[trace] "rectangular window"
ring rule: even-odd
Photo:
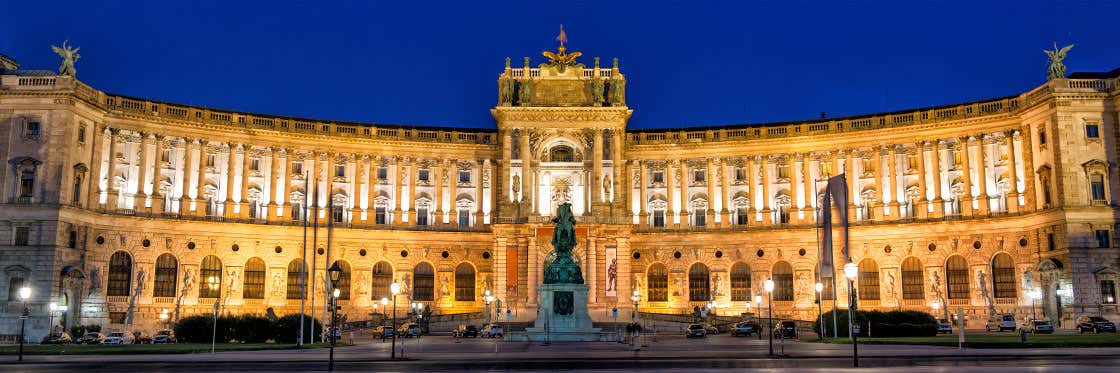
[[[665,212],[662,210],[654,210],[652,217],[652,223],[653,227],[657,227],[660,228],[665,226]]]
[[[788,224],[790,220],[790,216],[789,207],[785,206],[780,206],[778,210],[778,217],[779,223],[784,224]]]
[[[335,177],[345,177],[345,165],[343,164],[337,164],[335,167]]]
[[[15,302],[20,300],[18,296],[18,289],[24,286],[26,280],[22,277],[9,277],[9,289],[7,301],[11,302]]]
[[[736,209],[736,224],[740,225],[744,225],[748,224],[748,209],[745,207],[741,207]]]
[[[1047,236],[1048,249],[1052,251],[1056,249],[1056,245],[1054,235],[1053,233],[1048,233]]]
[[[162,149],[160,155],[159,161],[162,163],[169,163],[171,151],[171,149]]]
[[[429,170],[427,169],[422,169],[418,171],[417,177],[418,181],[422,181],[425,182],[429,181]]]
[[[29,227],[16,227],[15,230],[14,241],[14,245],[20,245],[24,246],[29,245]]]
[[[1099,174],[1095,174],[1090,177],[1091,195],[1092,201],[1103,201],[1106,199],[1105,194],[1105,184],[1103,179],[1103,175]]]
[[[919,158],[917,154],[909,154],[911,155],[907,155],[907,160],[908,170],[917,170],[919,167]]]
[[[376,176],[377,174],[377,179],[382,180],[388,179],[387,175],[387,171],[388,173],[387,167],[379,167],[378,166]]]
[[[67,247],[72,249],[77,247],[77,232],[73,230],[69,231]]]
[[[704,170],[696,170],[692,173],[694,174],[693,176],[694,182],[699,183],[704,183],[706,178],[706,171]]]
[[[1097,241],[1097,248],[1107,248],[1111,247],[1110,244],[1110,238],[1111,234],[1109,230],[1095,230],[1095,237]]]
[[[337,223],[340,223],[344,221],[344,210],[342,206],[334,206],[331,210],[332,220]]]
[[[386,224],[386,208],[384,207],[376,207],[375,210],[375,223],[378,224]]]
[[[205,163],[206,167],[215,167],[216,159],[216,155],[212,154],[207,154]]]
[[[429,224],[428,214],[428,210],[425,208],[421,208],[416,210],[416,225],[421,226],[425,226]]]
[[[1116,291],[1115,284],[1113,280],[1101,280],[1100,283],[1101,299],[1101,303],[1108,304],[1116,304]]]
[[[291,166],[291,171],[293,175],[302,175],[303,173],[303,166],[302,162],[293,162]]]
[[[1040,130],[1038,135],[1039,139],[1039,145],[1046,145],[1047,141],[1046,133],[1045,130]]]
[[[705,209],[700,208],[696,208],[693,213],[694,217],[695,226],[701,227],[705,226],[706,222],[706,216]]]
[[[258,159],[251,159],[250,161],[249,170],[252,171],[259,171],[260,169],[260,160]]]
[[[1097,124],[1088,124],[1085,126],[1086,132],[1086,137],[1089,138],[1099,138],[1099,128]]]
[[[24,172],[21,174],[20,193],[20,197],[27,199],[32,198],[34,190],[35,174],[32,172]],[[19,201],[22,203],[31,203],[28,199],[27,201]]]
[[[31,139],[38,139],[40,136],[40,122],[36,121],[28,121],[25,130],[25,137]]]
[[[469,171],[459,171],[458,182],[461,183],[470,183],[471,181],[471,172]]]
[[[86,126],[82,125],[81,127],[80,125],[77,135],[77,141],[80,143],[85,143],[86,137]]]
[[[652,174],[652,182],[656,184],[664,183],[664,172],[662,171],[653,171]]]
[[[302,214],[303,206],[300,204],[293,204],[292,206],[292,210],[291,217],[293,221],[297,221],[302,219]]]
[[[788,179],[790,176],[790,166],[785,164],[781,164],[776,166],[777,172],[777,177],[781,179]]]
[[[747,177],[747,175],[746,168],[742,167],[736,167],[735,172],[735,180],[738,181],[746,181]]]
[[[470,227],[470,214],[469,209],[462,208],[458,210],[457,217],[459,227]]]

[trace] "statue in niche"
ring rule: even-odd
[[[76,76],[76,70],[74,63],[81,57],[78,53],[81,47],[75,48],[68,45],[68,40],[65,40],[62,47],[52,45],[52,50],[62,58],[62,62],[59,68],[59,75]]]
[[[684,288],[683,275],[679,274],[674,274],[674,283],[673,296],[681,296]]]
[[[272,287],[273,291],[272,292],[273,297],[281,297],[285,295],[285,290],[283,279],[279,271],[274,271],[272,281],[273,282]]]
[[[602,184],[603,195],[604,199],[608,199],[609,201],[611,194],[611,179],[609,175],[605,175],[603,178],[603,186]]]
[[[993,301],[990,293],[988,287],[988,275],[983,271],[981,270],[977,272],[977,279],[981,296],[984,300],[988,309],[990,318],[994,318],[996,314]]]
[[[894,270],[886,270],[887,286],[887,290],[889,295],[891,299],[897,301],[896,290],[896,279],[894,275]]]
[[[527,106],[531,104],[532,90],[533,83],[531,79],[527,79],[520,82],[520,92],[519,106]]]
[[[1044,53],[1049,57],[1048,80],[1061,79],[1066,78],[1066,68],[1063,62],[1067,53],[1074,45],[1069,45],[1059,49],[1055,41],[1054,46],[1054,50],[1044,50]]]
[[[600,79],[594,78],[591,80],[592,102],[594,106],[601,106],[603,102],[604,82]]]
[[[445,299],[450,297],[449,287],[450,289],[449,279],[447,275],[443,275],[441,279],[440,286],[440,297]]]
[[[521,183],[520,176],[518,175],[513,175],[512,180],[512,192],[514,193],[515,197],[520,193],[521,189]]]
[[[502,77],[504,78],[499,79],[500,104],[505,105],[511,104],[513,99],[513,82],[511,79]]]
[[[718,274],[712,274],[713,279],[712,296],[717,297],[723,296],[723,277]]]
[[[622,79],[614,79],[611,81],[610,92],[610,102],[612,106],[624,104],[624,93],[625,81]]]
[[[90,284],[88,290],[87,296],[91,296],[97,293],[100,289],[101,284],[100,273],[100,267],[94,267],[90,273]]]
[[[1026,267],[1023,272],[1022,276],[1023,280],[1023,290],[1026,291],[1034,289],[1034,281],[1032,269],[1031,267]]]
[[[230,268],[227,272],[227,276],[228,280],[226,288],[227,294],[232,295],[237,287],[235,286],[238,282],[238,274],[239,274],[238,270]]]
[[[617,258],[613,258],[611,262],[608,267],[607,275],[608,275],[606,292],[617,291],[617,277],[618,273],[617,262]]]
[[[802,298],[809,297],[814,299],[816,298],[809,295],[814,291],[810,287],[810,281],[806,272],[800,272],[797,276],[797,288],[798,296]]]

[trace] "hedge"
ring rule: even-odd
[[[272,335],[273,340],[278,343],[296,343],[300,329],[300,314],[288,314],[276,320],[272,325],[273,334]],[[309,315],[305,315],[304,326],[304,335],[306,339],[312,336],[317,336],[323,332],[323,326],[318,320]]]
[[[859,337],[912,337],[933,336],[937,335],[937,322],[935,317],[929,313],[918,311],[866,311],[856,310],[854,316],[854,321],[860,325]],[[848,337],[848,310],[838,310],[835,312],[838,337]],[[824,314],[825,333],[832,338],[833,312],[829,311]],[[820,333],[820,319],[813,322],[813,330]]]

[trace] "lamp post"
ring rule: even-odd
[[[333,366],[334,348],[336,344],[337,336],[335,330],[337,327],[337,300],[340,294],[340,289],[337,288],[337,283],[341,276],[342,270],[336,260],[327,271],[331,283],[331,287],[333,290],[331,300],[331,322],[328,331],[330,339],[328,371],[333,371]]]
[[[215,354],[216,338],[216,329],[217,321],[220,305],[221,294],[219,293],[217,298],[216,298],[213,306],[212,335],[212,344],[211,353]],[[210,291],[220,291],[220,280],[214,276],[207,277],[207,286]]]
[[[761,306],[761,302],[762,298],[761,295],[755,295],[754,297],[754,301],[757,311],[758,315],[761,316],[762,307]],[[762,331],[761,330],[761,323],[758,323],[759,328],[760,330],[756,333],[759,340],[761,340]],[[760,319],[762,317],[757,317]]]
[[[823,283],[818,282],[815,284],[815,288],[817,295],[818,310],[819,322],[819,327],[820,337],[823,339],[825,327],[824,328],[823,311],[823,300],[822,296],[823,288]]]
[[[159,315],[159,319],[164,321],[163,322],[165,323],[165,328],[170,330],[169,325],[169,310],[165,308],[164,307]]]
[[[491,303],[493,302],[494,298],[490,290],[488,288],[484,293],[483,299],[485,303],[486,309],[486,323],[487,325],[491,324]]]
[[[391,359],[395,359],[395,346],[398,333],[394,324],[396,320],[396,299],[401,290],[401,285],[395,282],[390,285],[393,304],[393,317],[391,321],[390,320],[390,325],[394,327],[393,332],[392,338],[391,353]]]
[[[633,310],[632,320],[634,324],[633,330],[635,335],[634,336],[634,344],[636,349],[641,347],[640,337],[639,320],[639,303],[641,298],[639,290],[634,290],[632,294],[631,299],[634,305]]]
[[[853,367],[858,367],[858,338],[853,326],[854,321],[853,316],[856,304],[857,297],[853,288],[853,283],[858,274],[858,265],[849,261],[848,263],[843,266],[845,276],[848,280],[849,296],[848,314],[849,318],[849,333],[852,339],[853,355]]]
[[[764,283],[764,289],[767,293],[768,309],[768,317],[770,326],[769,339],[769,355],[773,355],[773,333],[774,335],[772,312],[773,305],[772,304],[772,292],[774,288],[774,283],[772,279],[767,279]]]
[[[384,325],[384,322],[387,317],[386,317],[388,305],[389,301],[387,297],[382,297],[380,303],[381,301],[381,308],[382,310],[381,315],[382,317],[380,321],[379,320],[379,325]]]
[[[53,318],[54,314],[58,309],[58,304],[52,301],[49,305],[49,312],[48,335],[48,339],[52,333],[53,335]]]
[[[1037,300],[1041,298],[1041,291],[1037,288],[1029,290],[1028,295],[1032,301],[1032,319],[1037,319],[1036,312]]]
[[[19,341],[19,356],[18,360],[22,362],[23,354],[23,350],[25,335],[25,325],[26,321],[29,317],[29,310],[26,304],[31,295],[31,288],[25,286],[18,289],[18,294],[21,304],[22,312],[20,318],[21,323]]]

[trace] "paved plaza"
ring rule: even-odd
[[[536,371],[542,370],[613,371],[635,370],[714,371],[747,368],[781,369],[786,368],[831,370],[851,368],[851,345],[775,340],[775,356],[768,355],[768,340],[717,335],[697,340],[664,335],[657,338],[646,338],[644,347],[636,352],[630,344],[608,343],[552,343],[506,342],[487,339],[465,339],[457,341],[447,336],[428,336],[418,339],[398,340],[398,347],[403,346],[403,360],[389,361],[390,343],[360,338],[353,345],[335,349],[336,371],[416,371],[483,370]],[[860,361],[862,369],[895,370],[900,367],[922,371],[966,370],[1001,371],[1019,371],[1026,367],[1046,371],[1112,371],[1119,362],[1120,348],[986,349],[964,349],[923,346],[860,345]],[[326,369],[328,349],[221,352],[214,354],[27,356],[23,363],[17,363],[14,356],[0,356],[0,371],[19,372],[81,371],[86,372],[119,371],[313,371]]]

